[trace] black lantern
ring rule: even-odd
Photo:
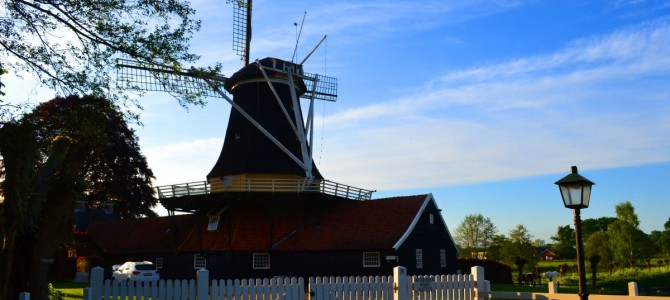
[[[591,188],[594,183],[578,174],[577,166],[571,166],[571,173],[555,183],[558,185],[566,208],[573,209],[574,213],[575,234],[578,265],[579,281],[579,295],[581,300],[588,300],[588,292],[586,286],[585,268],[581,224],[580,209],[589,207]]]
[[[588,208],[590,200],[591,188],[594,183],[578,174],[577,166],[571,166],[571,173],[555,183],[558,185],[564,202],[565,207],[573,209],[578,208]]]

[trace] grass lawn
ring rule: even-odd
[[[64,293],[64,300],[83,299],[83,289],[89,285],[85,283],[60,282],[53,282],[53,287],[58,290]]]

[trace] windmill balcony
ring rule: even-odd
[[[288,179],[248,178],[227,178],[224,180],[212,180],[162,186],[155,187],[159,199],[219,193],[236,192],[262,192],[285,193],[318,193],[345,198],[353,200],[370,200],[374,191],[363,189],[326,180]]]

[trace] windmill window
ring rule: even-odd
[[[163,258],[156,258],[155,262],[155,266],[157,269],[161,269],[163,266]]]
[[[422,269],[423,267],[423,260],[422,249],[416,249],[416,268],[418,269]]]
[[[223,182],[224,188],[226,188],[232,186],[232,182],[233,180],[231,176],[224,176],[223,178]]]
[[[216,216],[211,216],[209,217],[209,221],[207,229],[209,231],[214,231],[218,229],[219,221],[220,218],[217,214]]]
[[[366,267],[380,267],[380,253],[378,252],[364,252],[363,255],[363,266]]]
[[[445,268],[446,268],[447,265],[446,260],[446,250],[444,249],[440,249],[440,267]]]
[[[253,256],[253,269],[270,269],[270,254],[268,253],[254,253]]]
[[[429,214],[429,222],[430,224],[434,224],[434,216],[431,212],[431,214]]]
[[[195,254],[194,257],[194,269],[201,269],[206,268],[206,258],[204,255],[200,254]]]

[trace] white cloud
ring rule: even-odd
[[[217,159],[222,146],[220,138],[213,138],[209,139],[205,139],[186,141],[173,141],[166,143],[143,148],[144,153],[148,159],[148,163],[154,172],[156,179],[154,183],[155,186],[167,185],[206,180],[206,176],[214,165]]]
[[[663,138],[670,134],[670,120],[666,117],[670,110],[670,96],[665,92],[670,84],[670,25],[664,21],[657,21],[616,32],[610,35],[581,40],[555,53],[516,60],[447,74],[404,98],[349,110],[326,117],[326,142],[320,168],[324,174],[345,183],[373,189],[401,189],[491,181],[545,174],[575,163],[587,168],[607,168],[670,161],[670,141]]]

